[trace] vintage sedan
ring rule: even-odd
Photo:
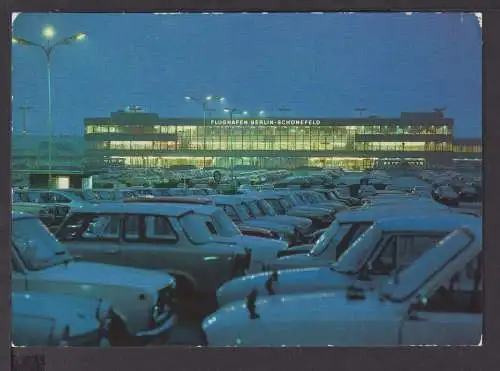
[[[465,225],[477,227],[481,225],[482,219],[475,216],[442,212],[431,215],[422,214],[413,216],[383,216],[374,222],[358,224],[355,228],[348,224],[339,226],[343,230],[336,233],[334,245],[343,252],[338,260],[333,259],[323,266],[297,269],[287,269],[250,275],[228,282],[219,288],[217,295],[219,305],[224,305],[231,302],[243,299],[248,292],[254,289],[261,296],[271,296],[277,294],[293,294],[326,290],[330,291],[343,290],[350,285],[357,284],[366,288],[373,288],[394,271],[406,267],[444,236],[455,229]],[[355,240],[348,236],[359,235]],[[362,233],[356,233],[361,229]]]
[[[113,304],[118,343],[125,345],[140,345],[154,341],[168,339],[169,332],[178,319],[174,310],[176,305],[175,279],[166,273],[78,261],[68,251],[48,230],[36,217],[25,213],[12,213],[12,252],[11,256],[12,272],[12,291],[17,293],[34,292],[65,294],[89,299],[104,300]]]
[[[215,196],[208,196],[214,201],[215,205],[221,208],[231,219],[237,225],[246,225],[260,227],[276,232],[279,236],[281,240],[285,241],[290,244],[294,244],[297,239],[297,231],[293,226],[289,226],[267,220],[264,220],[252,217],[247,211],[242,202],[238,197],[225,195],[219,195]]]
[[[433,248],[429,249],[407,267],[382,280],[375,290],[367,290],[355,286],[345,290],[320,292],[287,296],[261,297],[254,291],[250,292],[245,302],[240,301],[227,305],[205,319],[202,324],[208,346],[318,346],[380,346],[413,345],[477,345],[481,342],[483,316],[481,302],[482,290],[481,247],[482,243],[481,226],[477,228],[459,228],[448,235]],[[457,281],[468,283],[457,287]]]
[[[452,187],[446,185],[442,185],[437,187],[432,191],[432,195],[434,199],[446,205],[454,206],[458,206],[459,204],[460,198],[459,196]]]
[[[16,191],[12,190],[12,210],[18,212],[22,212],[29,213],[33,215],[38,217],[44,224],[48,226],[53,225],[56,220],[56,208],[52,205],[48,205],[44,204],[36,203],[31,200],[24,194],[17,190]]]
[[[279,215],[264,197],[257,192],[247,194],[240,198],[248,213],[253,217],[293,226],[299,235],[297,243],[300,242],[308,242],[310,239],[312,234],[316,229],[313,227],[311,219],[303,217],[288,215]]]
[[[13,292],[11,296],[11,317],[12,323],[11,327],[12,341],[18,346],[108,346],[109,343],[106,338],[111,320],[111,313],[112,309],[109,303],[94,299],[90,299],[68,295],[40,292]]]
[[[335,212],[326,208],[303,204],[293,190],[279,190],[278,191],[266,192],[260,192],[263,194],[264,198],[273,208],[278,215],[289,215],[309,218],[312,222],[312,228],[316,230],[328,227],[335,218]]]
[[[196,204],[196,199],[190,199],[186,197],[157,197],[153,198],[143,198],[128,200],[124,203],[151,203],[156,207],[162,205],[186,205],[193,209],[196,214],[197,220],[209,229],[213,239],[217,242],[228,243],[242,247],[251,251],[251,258],[248,273],[258,272],[262,271],[264,267],[273,262],[280,252],[288,248],[288,244],[283,241],[251,236],[242,235],[241,231],[236,226],[227,215],[219,208],[213,205],[201,204]],[[193,228],[198,227],[194,223]]]
[[[266,270],[275,270],[293,268],[300,268],[318,266],[328,266],[333,262],[337,260],[350,245],[354,241],[372,225],[378,220],[384,217],[390,217],[396,215],[396,213],[404,213],[407,207],[406,204],[399,203],[399,204],[378,205],[345,211],[338,214],[336,219],[313,244],[299,245],[284,251],[279,254],[280,258],[270,265],[266,267]],[[451,211],[447,208],[441,209],[440,204],[433,202],[432,204],[422,203],[417,203],[411,206],[413,216],[420,214],[424,216],[437,211]]]
[[[82,260],[166,272],[176,278],[178,295],[188,301],[198,301],[209,306],[215,302],[215,291],[223,282],[245,274],[251,261],[251,251],[238,245],[236,241],[215,241],[209,226],[205,224],[202,215],[198,215],[191,205],[171,205],[167,204],[155,205],[151,203],[103,203],[98,205],[83,206],[74,210],[62,224],[55,235],[73,255],[79,256]]]

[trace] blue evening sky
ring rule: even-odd
[[[446,115],[455,118],[455,134],[461,137],[479,137],[481,133],[481,31],[474,14],[391,13],[325,14],[238,14],[209,15],[195,14],[161,15],[145,14],[57,14],[23,13],[13,24],[13,35],[42,44],[41,27],[51,23],[57,31],[55,40],[82,31],[88,33],[87,40],[56,49],[53,60],[53,112],[54,132],[81,134],[84,117],[105,116],[130,104],[141,105],[165,117],[202,117],[200,106],[184,102],[184,95],[221,95],[227,98],[226,106],[257,112],[262,109],[270,113],[283,105],[292,109],[287,115],[297,117],[353,117],[358,115],[353,109],[360,106],[368,109],[366,115],[397,117],[401,111],[429,111],[437,107],[447,107]],[[16,133],[22,129],[22,114],[18,107],[26,103],[34,107],[28,114],[28,131],[47,133],[47,86],[45,57],[42,51],[36,48],[13,45],[13,122]],[[219,104],[218,117],[224,115]]]

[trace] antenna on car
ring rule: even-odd
[[[258,295],[257,289],[254,288],[247,296],[246,299],[246,307],[249,313],[249,318],[253,320],[253,319],[257,319],[261,317],[260,316],[256,311],[256,307],[257,293]]]
[[[275,269],[269,276],[265,283],[265,287],[267,291],[268,295],[275,295],[275,292],[273,286],[273,282],[277,282],[278,280],[278,273]]]

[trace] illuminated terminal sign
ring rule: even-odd
[[[300,126],[321,125],[321,120],[303,120],[291,119],[287,120],[283,119],[238,119],[230,120],[220,119],[218,120],[210,120],[210,125],[223,126],[248,125],[251,126]]]

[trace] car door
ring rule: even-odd
[[[406,311],[402,318],[400,337],[402,345],[477,345],[480,341],[482,330],[482,306],[477,306],[478,300],[474,297],[481,285],[481,275],[475,275],[475,283],[472,290],[464,290],[455,285],[455,276],[466,268],[467,264],[478,257],[481,250],[481,240],[468,231],[461,228],[450,234],[435,246],[424,253],[412,264],[383,285],[381,294],[393,302],[400,303]]]
[[[122,215],[110,214],[83,215],[75,214],[68,220],[65,223],[57,233],[57,237],[74,257],[80,260],[106,264],[120,265],[121,245],[120,236]]]
[[[120,259],[121,265],[146,269],[170,271],[186,271],[192,273],[196,270],[195,257],[198,253],[198,249],[188,245],[179,243],[179,235],[182,231],[174,229],[171,222],[167,216],[151,214],[153,215],[127,215],[124,219],[122,253]]]

